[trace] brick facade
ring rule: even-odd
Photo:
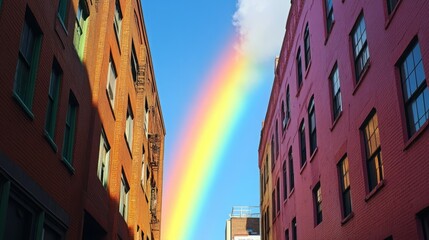
[[[21,211],[28,211],[33,223],[24,228],[9,229],[28,233],[31,238],[40,237],[43,232],[57,236],[66,239],[143,239],[160,239],[163,155],[165,130],[142,12],[141,3],[134,0],[96,1],[87,0],[59,1],[51,5],[40,1],[21,1],[0,1],[0,30],[4,33],[0,38],[0,49],[2,53],[0,65],[2,87],[0,106],[3,112],[0,122],[0,180],[1,186],[0,235],[11,237],[7,222],[14,206]],[[34,67],[34,91],[31,104],[25,104],[17,92],[16,74],[17,64],[22,58],[19,53],[21,35],[26,22],[40,34],[40,52]],[[51,74],[54,65],[59,66],[61,73],[53,137],[46,133],[46,120]],[[70,98],[77,107],[75,124],[70,127],[74,130],[71,161],[64,160],[65,136],[71,119],[68,113]],[[106,187],[101,182],[99,158],[102,128],[109,145],[109,156]],[[108,89],[109,62],[113,58],[117,75],[114,105],[109,101]],[[125,217],[118,211],[119,207],[122,175],[126,178],[128,185],[128,204]],[[79,8],[83,9],[81,48],[76,51],[76,15],[80,16]],[[130,107],[133,116],[132,141],[127,143],[127,111]],[[115,11],[117,4],[121,11],[119,36],[114,25]],[[63,21],[59,12],[59,2],[65,2],[66,6]],[[132,70],[132,45],[135,52],[136,68]],[[142,169],[145,177],[142,182]]]
[[[299,239],[386,239],[390,236],[394,239],[424,239],[425,230],[421,222],[427,222],[428,213],[423,211],[429,206],[429,189],[426,183],[429,167],[428,156],[429,136],[427,130],[429,115],[427,111],[429,100],[414,94],[414,99],[420,98],[418,114],[414,109],[414,115],[423,116],[416,131],[410,130],[412,125],[404,99],[402,65],[409,53],[413,51],[417,60],[420,51],[424,75],[429,74],[429,24],[428,17],[429,3],[423,0],[411,1],[332,1],[333,23],[330,33],[327,29],[329,4],[324,1],[292,1],[286,27],[286,31],[262,132],[259,149],[259,164],[261,179],[261,221],[263,239],[294,239],[294,234]],[[351,205],[351,212],[345,210],[346,197],[340,163],[344,158],[348,159],[347,175]],[[339,114],[334,114],[335,88],[332,84],[335,73],[335,65],[338,72],[341,106]],[[310,102],[314,99],[316,146],[314,151],[310,153],[311,138],[310,131],[311,125]],[[311,60],[305,65],[305,30],[308,23]],[[367,131],[375,133],[376,139],[369,149],[365,129],[368,123],[374,124],[374,119],[379,120]],[[319,224],[316,220],[317,213],[318,185],[321,191],[321,219]],[[283,112],[287,112],[286,94],[288,87],[290,92],[290,118],[283,117]],[[298,54],[302,60],[302,85],[298,86],[298,58]],[[424,81],[416,91],[426,92],[429,81],[426,77],[416,76]],[[293,158],[294,189],[290,187],[290,169],[289,160]],[[305,142],[305,160],[301,164],[303,143]],[[299,130],[303,125],[305,140],[300,136]],[[364,64],[360,67],[355,65],[356,58]],[[353,39],[355,35],[363,37],[359,46],[359,38]],[[276,140],[280,146],[276,155]],[[285,169],[286,182],[283,176],[283,165]],[[296,221],[296,232],[291,224]],[[390,10],[387,2],[394,4]]]

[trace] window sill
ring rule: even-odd
[[[390,14],[387,12],[386,11],[387,17],[385,24],[385,29],[387,29],[391,22],[394,16],[397,11],[398,7],[400,4],[402,0],[398,0],[398,1],[395,7]]]
[[[301,166],[300,171],[300,176],[307,165],[307,161]]]
[[[293,187],[292,191],[291,189],[288,195],[288,199],[290,199],[291,196],[294,192],[295,187],[294,189]]]
[[[62,162],[65,166],[71,175],[74,175],[75,171],[74,167],[63,157],[61,159]]]
[[[44,131],[44,136],[47,141],[51,147],[54,151],[56,154],[58,150],[57,146],[54,141],[45,129]]]
[[[305,80],[307,77],[308,73],[310,70],[312,63],[312,61],[311,58],[307,66],[305,71],[304,78]]]
[[[291,120],[289,119],[291,118],[289,118],[286,123],[283,127],[282,129],[283,133],[283,137],[284,137],[287,129]]]
[[[330,36],[332,32],[333,28],[335,24],[335,20],[334,19],[331,26],[331,30],[329,31],[330,32],[326,31],[326,37],[324,43],[325,47],[326,46]]]
[[[420,128],[417,132],[413,134],[413,136],[406,141],[405,146],[403,151],[405,151],[409,149],[417,140],[425,131],[428,128],[429,124],[429,120],[427,120]]]
[[[283,205],[285,205],[287,203],[288,199],[289,198],[287,198],[283,200]]]
[[[65,24],[58,13],[57,14],[57,18],[64,31],[66,35],[68,35],[68,31],[66,26],[65,25]]]
[[[337,123],[341,117],[343,113],[343,112],[342,110],[332,124],[332,125],[330,128],[331,133],[335,127]]]
[[[113,118],[116,122],[116,115],[115,117],[114,107],[110,99],[109,94],[107,89],[106,89],[105,93],[106,91],[107,100],[109,103],[110,108],[113,116]]]
[[[17,102],[22,108],[28,117],[32,120],[34,120],[34,114],[32,112],[22,100],[16,92],[14,90],[13,95],[14,98]]]
[[[301,82],[301,83],[298,87],[297,92],[295,96],[295,97],[299,97],[301,90],[303,86],[303,82]]]
[[[124,132],[124,136],[128,151],[130,155],[130,156],[132,160],[132,150],[126,135]]]
[[[310,162],[311,163],[315,156],[318,151],[318,147],[316,145],[316,147],[312,154],[311,155],[309,160]]]
[[[371,65],[370,59],[368,59],[368,61],[363,69],[361,74],[358,80],[352,93],[353,97],[360,86],[367,73],[368,72]]]
[[[351,220],[354,216],[354,212],[352,211],[350,214],[341,220],[341,224],[342,226],[346,224],[346,223],[350,221],[350,218]]]
[[[365,202],[367,202],[375,195],[383,188],[385,184],[385,180],[384,179],[382,180],[378,184],[371,192],[367,194],[365,198]]]

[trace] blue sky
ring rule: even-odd
[[[142,0],[143,10],[161,104],[166,128],[164,176],[171,170],[168,164],[175,160],[171,152],[176,141],[180,141],[179,130],[185,118],[185,114],[190,106],[207,73],[212,67],[219,53],[226,45],[233,34],[241,34],[243,51],[250,52],[259,63],[262,75],[258,89],[250,95],[247,101],[247,108],[239,127],[235,129],[234,136],[222,162],[214,184],[209,190],[208,200],[204,205],[204,209],[194,239],[223,240],[225,235],[225,224],[233,206],[242,205],[259,206],[258,147],[261,127],[266,111],[273,79],[274,59],[280,50],[288,8],[289,0],[229,0],[207,1],[188,0],[182,1],[158,1]]]

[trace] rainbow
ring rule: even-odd
[[[205,205],[210,188],[219,175],[219,169],[229,142],[247,106],[247,98],[257,85],[258,73],[257,69],[248,56],[244,56],[237,49],[238,41],[235,36],[223,50],[215,62],[187,112],[187,119],[181,127],[173,149],[171,163],[168,167],[165,175],[166,179],[163,196],[162,224],[162,231],[161,235],[163,240],[182,240],[197,239],[192,235],[196,231],[197,223]]]

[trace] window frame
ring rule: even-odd
[[[121,177],[120,194],[119,199],[120,197],[119,206],[119,212],[125,221],[126,223],[128,219],[129,201],[129,195],[130,187],[125,174],[123,170],[122,169]]]
[[[361,12],[356,21],[350,34],[351,41],[352,45],[353,59],[356,82],[356,83],[360,82],[361,79],[368,66],[370,61],[370,57],[368,43],[366,28],[366,23],[365,21],[363,12]],[[360,44],[361,46],[357,53],[356,51],[357,45],[355,38],[357,35],[357,30],[361,28],[362,24],[364,28],[364,29],[358,37],[359,43],[362,38],[362,36],[365,36],[365,41]],[[359,63],[365,56],[366,56],[365,62]],[[359,64],[363,65],[362,66],[361,65],[359,69]]]
[[[291,194],[294,189],[294,177],[293,160],[293,155],[292,148],[291,146],[288,153],[289,169],[289,194]]]
[[[134,121],[134,116],[132,108],[130,101],[128,101],[126,116],[125,134],[125,138],[130,151],[132,150],[133,140]]]
[[[67,112],[65,120],[66,121],[66,125],[64,131],[63,145],[62,158],[63,161],[68,164],[68,167],[72,167],[73,161],[73,154],[75,143],[76,128],[78,116],[78,108],[79,106],[74,94],[70,91]]]
[[[384,180],[384,174],[382,156],[381,145],[379,133],[378,118],[377,112],[374,109],[369,115],[362,125],[360,130],[362,135],[364,148],[366,168],[367,187],[369,192],[371,192],[376,189],[379,184]],[[368,144],[368,140],[372,144],[371,140],[374,135],[376,143],[378,139],[378,145],[379,146],[375,145],[376,148],[373,151],[368,149],[374,147],[369,145]],[[369,129],[369,124],[371,123],[373,124],[372,128],[374,131],[368,137]],[[377,123],[375,128],[374,122],[375,118]],[[379,135],[375,137],[374,134]],[[372,168],[376,168],[373,171]]]
[[[335,20],[333,12],[333,1],[331,0],[325,0],[325,13],[326,27],[326,31],[328,35],[331,33],[333,25]]]
[[[284,160],[282,167],[282,172],[283,170],[282,174],[283,180],[283,200],[286,200],[288,196],[287,185],[288,180],[287,177],[288,179],[287,170],[287,160]]]
[[[58,62],[54,59],[51,70],[49,87],[48,92],[48,101],[46,111],[45,124],[44,128],[46,137],[49,137],[52,142],[54,142],[55,132],[57,122],[56,121],[57,116],[58,112],[58,107],[60,96],[60,91],[63,73],[63,72]]]
[[[425,105],[429,100],[425,101],[426,97],[429,97],[429,89],[426,75],[424,67],[422,55],[420,45],[417,39],[414,39],[409,45],[404,52],[397,64],[396,64],[399,70],[401,88],[403,97],[405,117],[406,117],[407,135],[408,139],[410,139],[419,132],[422,128],[428,122],[429,118],[429,105]],[[408,93],[409,89],[408,90],[407,84],[412,85],[409,80],[411,75],[415,76],[424,77],[419,84],[417,78],[412,79],[415,85],[414,91]],[[423,110],[413,104],[418,104],[418,100],[423,100],[423,109],[426,112],[418,116],[419,118],[417,121],[414,119],[415,113],[419,114],[419,110]],[[405,71],[404,66],[410,57],[413,65],[411,72],[410,70]],[[415,56],[417,53],[420,58],[417,64],[415,64],[416,61]],[[409,72],[408,78],[404,76],[404,72]],[[421,72],[419,75],[416,71],[421,68]],[[424,120],[424,123],[419,121]]]
[[[131,74],[134,84],[137,84],[138,80],[137,78],[138,76],[139,67],[138,60],[134,44],[132,41],[132,46],[130,56],[130,62]]]
[[[333,117],[333,121],[337,120],[339,117],[342,111],[342,106],[341,89],[341,85],[339,75],[338,65],[336,62],[329,76],[329,80],[331,88],[331,96]],[[338,88],[336,89],[337,84]]]
[[[390,16],[394,11],[400,1],[401,0],[386,0],[386,7],[388,15]]]
[[[88,19],[90,15],[90,11],[86,1],[84,0],[79,0],[76,12],[75,23],[73,39],[73,44],[78,55],[80,60],[82,61],[83,59],[84,51],[86,44],[86,38],[88,22]]]
[[[292,220],[291,224],[292,232],[291,231],[292,236],[292,240],[297,240],[297,225],[296,218],[295,216]]]
[[[37,72],[40,59],[42,40],[43,35],[39,26],[31,11],[27,8],[26,10],[24,23],[22,29],[18,53],[18,58],[15,72],[13,94],[15,98],[28,115],[33,119],[32,107],[34,95]],[[25,68],[26,76],[22,74],[23,68]],[[31,35],[30,39],[27,37]]]
[[[304,49],[305,65],[305,69],[307,70],[310,64],[311,60],[311,55],[310,38],[309,27],[309,23],[307,22],[304,32]]]
[[[305,134],[306,136],[305,129],[305,125],[304,118],[301,122],[299,129],[299,136],[300,154],[300,167],[303,168],[307,160],[306,149],[306,143]]]
[[[341,208],[342,218],[344,219],[351,215],[353,211],[352,208],[350,180],[350,167],[347,154],[341,158],[337,165],[340,191],[341,198],[340,200],[341,204]],[[344,171],[345,169],[346,167],[346,172]]]
[[[68,0],[59,0],[58,8],[57,13],[57,15],[59,19],[63,25],[64,26],[66,26],[68,17],[67,18],[68,12],[68,8],[70,1]]]
[[[104,129],[102,128],[100,136],[99,151],[98,163],[97,170],[97,176],[101,183],[104,188],[107,189],[108,185],[110,160],[110,152],[111,148],[109,142],[105,133]],[[105,155],[102,159],[102,147],[103,147],[105,151]]]
[[[321,185],[319,181],[314,187],[312,191],[314,207],[314,218],[315,226],[319,225],[323,220],[323,213],[322,204],[323,200],[322,198]]]
[[[296,59],[297,73],[297,84],[299,90],[302,87],[303,83],[303,75],[302,64],[301,53],[301,49],[299,46],[297,53]]]
[[[112,108],[113,110],[115,106],[116,88],[116,84],[118,76],[115,63],[113,59],[112,55],[110,55],[108,68],[107,81],[107,85],[106,90],[109,102]],[[112,75],[113,73],[114,78],[113,80]]]
[[[310,155],[313,155],[317,148],[317,128],[315,108],[314,97],[313,95],[310,99],[309,105],[308,108],[308,113],[309,133],[310,151]],[[314,127],[313,124],[312,119],[314,119]]]
[[[123,16],[121,8],[120,0],[116,0],[115,3],[115,9],[114,14],[113,25],[116,37],[117,39],[119,43],[121,38],[122,22]]]

